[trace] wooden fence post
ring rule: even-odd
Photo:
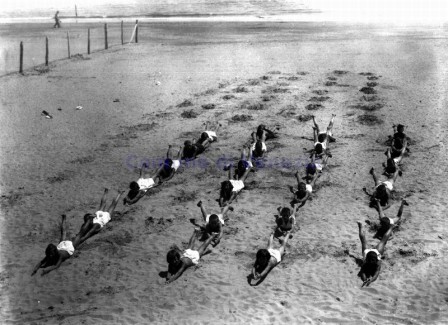
[[[48,41],[48,37],[46,37],[46,48],[45,61],[45,65],[48,66],[49,56],[49,50]]]
[[[123,27],[123,21],[121,21],[121,44],[123,45],[124,44],[124,40]]]
[[[20,42],[20,62],[19,73],[23,74],[23,42]]]
[[[87,51],[90,56],[90,28],[88,28],[88,38]]]
[[[135,42],[138,43],[138,20],[136,20],[136,29],[135,38]]]
[[[107,22],[104,26],[105,38],[105,49],[108,49],[108,45],[107,34]]]
[[[69,33],[67,30],[67,37],[68,53],[68,58],[71,58],[70,47],[70,40]]]

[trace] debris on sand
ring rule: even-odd
[[[335,81],[328,81],[323,85],[328,86],[333,86],[337,84]]]
[[[331,98],[327,96],[313,96],[315,97],[311,97],[308,101],[311,101],[320,102],[326,101]]]
[[[212,103],[208,104],[205,104],[201,106],[203,109],[212,110],[210,109],[215,109],[216,105]]]
[[[363,95],[361,98],[361,100],[369,102],[376,101],[378,100],[378,97],[374,95],[370,96],[366,95]]]
[[[177,107],[186,107],[193,106],[193,103],[189,100],[184,100],[183,102],[177,105]]]
[[[382,108],[383,106],[384,108],[384,104],[380,103],[377,103],[373,104],[362,104],[354,105],[351,107],[367,111],[374,111]]]
[[[333,73],[339,75],[343,75],[348,73],[348,71],[340,70],[334,70]]]
[[[302,122],[306,122],[310,120],[312,120],[313,116],[314,115],[306,114],[302,114],[297,117],[298,122],[299,121]]]
[[[366,94],[376,94],[376,90],[374,88],[370,87],[364,87],[360,89],[360,91]]]
[[[181,117],[186,118],[196,118],[198,115],[199,114],[193,111],[195,110],[186,110],[188,111],[184,111],[181,113]]]
[[[313,90],[312,92],[315,94],[320,95],[324,95],[328,93],[328,90]]]
[[[234,92],[239,93],[243,93],[244,91],[244,93],[248,92],[248,89],[246,87],[242,86],[238,86],[238,87],[234,89]]]
[[[358,116],[358,122],[364,125],[368,125],[369,126],[383,124],[384,122],[376,116],[372,115],[364,114],[366,115],[362,115]]]
[[[253,120],[252,116],[243,114],[239,114],[241,115],[234,115],[231,119],[232,122],[244,122]]]
[[[225,94],[222,98],[222,99],[227,100],[233,99],[236,98],[234,95],[230,94],[226,95]]]
[[[378,83],[376,82],[368,82],[367,85],[369,87],[374,87],[378,85]]]
[[[41,113],[41,115],[48,119],[52,119],[54,117],[47,112],[48,111],[43,110]]]
[[[240,105],[240,109],[257,110],[263,110],[267,108],[266,105],[267,104],[259,103],[254,103],[249,101],[245,101]]]
[[[308,110],[317,110],[325,107],[321,104],[317,104],[313,103],[314,104],[308,104],[305,108]]]
[[[376,76],[370,76],[366,78],[369,80],[377,80],[380,78]]]
[[[335,77],[330,77],[332,76],[328,77],[327,78],[327,79],[333,81],[337,81],[337,78]]]

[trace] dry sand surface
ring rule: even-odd
[[[145,31],[152,34],[150,41],[54,63],[44,75],[30,69],[24,76],[12,75],[0,78],[1,104],[1,216],[0,317],[3,324],[158,324],[229,323],[268,324],[272,323],[315,324],[443,324],[448,322],[448,272],[446,204],[447,72],[447,28],[402,28],[325,24],[239,24],[150,24]],[[138,176],[135,167],[143,161],[163,158],[169,143],[177,146],[201,133],[204,121],[223,123],[218,140],[202,156],[199,164],[181,167],[173,179],[130,208],[119,205],[112,221],[96,236],[90,239],[55,272],[30,277],[32,267],[43,257],[46,244],[58,242],[60,214],[68,214],[69,237],[77,233],[84,213],[96,211],[104,186],[110,189],[109,199]],[[168,286],[159,274],[167,270],[166,254],[173,243],[185,248],[193,228],[189,218],[201,218],[196,203],[201,199],[210,211],[218,211],[219,183],[226,178],[220,158],[237,159],[251,132],[260,122],[278,131],[279,138],[267,141],[266,167],[250,174],[245,189],[234,204],[221,243],[195,267]],[[385,141],[395,123],[403,123],[411,140],[411,153],[404,158],[403,176],[398,179],[393,204],[385,214],[395,216],[402,196],[410,203],[404,213],[404,221],[387,245],[381,277],[368,288],[360,288],[359,268],[351,255],[361,257],[356,221],[371,222],[366,227],[369,244],[378,243],[373,237],[377,217],[361,188],[374,185],[368,171],[373,165],[379,171],[384,160]],[[278,206],[287,205],[292,198],[287,186],[294,185],[294,173],[308,159],[303,149],[312,147],[311,113],[322,127],[327,125],[332,113],[336,114],[330,166],[319,179],[312,200],[299,210],[298,225],[284,259],[258,287],[246,283],[258,249],[265,247]],[[370,82],[375,94],[364,94],[360,90]],[[48,110],[54,118],[45,120],[40,111]]]

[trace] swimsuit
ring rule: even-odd
[[[178,160],[174,160],[173,159],[171,168],[175,170],[176,172],[177,170],[180,166],[180,161]]]
[[[109,212],[98,211],[97,210],[96,215],[93,220],[93,223],[96,223],[100,225],[102,229],[111,219],[111,217]]]
[[[199,261],[200,257],[200,256],[199,252],[194,250],[188,249],[187,250],[186,249],[181,257],[189,258],[195,266],[196,265],[197,265]]]
[[[325,150],[326,150],[326,142],[317,142],[314,144],[315,148],[317,144],[321,144],[322,145],[322,149]]]
[[[281,254],[279,250],[274,249],[270,248],[271,249],[268,249],[269,254],[270,252],[271,257],[274,257],[276,259],[277,263],[277,264],[281,262]]]
[[[63,241],[59,243],[57,247],[58,250],[62,250],[68,252],[69,255],[73,255],[75,249],[73,245],[72,241]]]
[[[312,186],[310,184],[306,184],[306,191],[310,193],[311,195],[312,191]]]
[[[393,183],[390,181],[385,181],[383,182],[379,185],[384,184],[391,192],[393,189]]]
[[[377,257],[377,258],[380,262],[381,258],[381,255],[377,249],[365,249],[363,253],[363,259],[365,260],[368,253],[371,252],[371,251],[376,253]]]
[[[146,192],[149,189],[155,185],[155,183],[153,179],[151,178],[141,178],[137,180],[137,184],[139,185],[140,189],[141,190]],[[173,163],[174,165],[174,162]]]
[[[242,160],[243,163],[245,167],[245,170],[247,170],[254,167],[253,166],[253,165],[251,161]]]
[[[205,131],[203,132],[207,134],[210,141],[212,142],[217,140],[217,137],[216,132],[212,131]]]
[[[262,142],[262,152],[266,152],[267,150],[267,148],[265,142]],[[255,151],[256,143],[253,143],[251,147],[252,151]]]
[[[224,225],[224,221],[223,216],[222,214],[217,214],[218,217],[220,222],[221,222],[222,225]],[[210,214],[206,216],[206,221],[207,225],[209,223],[209,219],[211,215],[212,214]]]
[[[244,188],[244,184],[243,181],[239,180],[230,180],[230,184],[231,183],[233,187],[232,191],[237,193],[243,189]]]

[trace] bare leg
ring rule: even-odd
[[[372,167],[370,171],[371,176],[372,175],[375,185],[376,186],[380,185],[379,184],[378,179],[375,173],[375,169]]]
[[[176,160],[180,160],[182,156],[183,150],[183,146],[181,146],[179,150],[177,155]]]
[[[217,235],[217,233],[213,233],[211,237],[210,235],[209,238],[203,243],[202,244],[198,249],[198,250],[200,257],[204,255],[204,254],[208,252],[206,250],[208,246],[209,246],[213,239],[215,239]]]
[[[396,224],[401,220],[403,211],[405,205],[409,205],[408,204],[404,198],[401,203],[400,207],[398,211],[397,216],[396,218],[393,218],[394,222],[394,224]]]
[[[290,235],[290,231],[289,231],[285,234],[282,245],[279,249],[279,251],[282,257],[285,253],[285,249],[288,239],[289,241]]]
[[[392,233],[392,231],[394,227],[394,225],[391,225],[387,231],[383,236],[381,240],[378,244],[376,249],[377,249],[379,253],[383,255],[384,253],[385,248],[386,244]]]
[[[187,249],[192,249],[194,246],[195,240],[196,242],[197,235],[197,231],[198,230],[194,229],[193,233],[189,241]]]
[[[246,159],[246,150],[244,147],[241,152],[241,160],[245,161]]]
[[[367,247],[367,245],[365,235],[363,228],[363,226],[361,222],[357,222],[359,229],[359,236],[362,246],[362,255],[363,255],[365,250]]]
[[[209,124],[208,120],[205,124],[205,130],[208,131],[209,129]]]
[[[60,242],[64,241],[66,238],[66,216],[64,213],[61,217],[61,227]]]
[[[221,213],[223,216],[224,219],[227,214],[230,207],[230,205],[227,205],[221,209]]]
[[[380,221],[381,219],[381,218],[385,217],[385,215],[382,208],[379,200],[375,198],[375,201],[376,203],[379,216]]]
[[[112,215],[122,194],[125,192],[123,191],[119,191],[116,197],[112,202],[109,207],[108,211],[111,217],[112,217]]]
[[[301,182],[299,172],[298,170],[295,174],[295,175],[297,182],[298,186]]]
[[[248,168],[247,168],[241,178],[242,181],[244,182],[246,179],[251,169],[250,167]]]
[[[319,134],[319,127],[315,120],[315,116],[313,115],[312,117],[314,125],[314,127],[313,128],[315,133],[318,134]],[[315,141],[316,143],[317,141],[317,135]]]
[[[106,204],[106,198],[108,191],[107,187],[106,189],[105,187],[103,195],[101,199],[100,204],[99,211],[104,211]]]
[[[320,175],[320,174],[316,172],[313,177],[313,178],[310,183],[310,185],[314,188],[316,182]]]
[[[336,115],[334,114],[332,114],[332,117],[329,124],[327,128],[327,132],[330,132],[334,124],[334,119]]]
[[[397,169],[393,175],[392,178],[388,179],[388,182],[389,180],[392,184],[393,186],[399,174],[399,170],[397,167]]]
[[[173,158],[172,153],[172,145],[169,145],[168,148],[166,157],[168,158],[166,159],[171,159]]]
[[[265,143],[266,139],[266,131],[264,130],[263,129],[261,141],[264,143]]]
[[[207,213],[203,205],[202,201],[199,201],[197,205],[199,207],[200,207],[204,222],[206,222]]]
[[[94,236],[95,235],[101,230],[101,226],[99,224],[95,223],[96,224],[92,224],[92,228],[83,236],[80,238],[79,243],[80,244],[82,243],[89,238]]]
[[[215,133],[217,133],[219,129],[221,126],[221,125],[219,122],[216,128]]]
[[[228,179],[230,180],[232,179],[233,171],[234,167],[233,169],[233,164],[230,164],[228,172]]]
[[[78,232],[77,237],[79,236],[80,237],[84,236],[91,228],[93,224],[93,216],[89,216],[87,220],[85,220],[85,221],[81,227],[79,233]]]
[[[268,241],[267,249],[271,249],[272,247],[274,235],[274,233],[271,233]]]

